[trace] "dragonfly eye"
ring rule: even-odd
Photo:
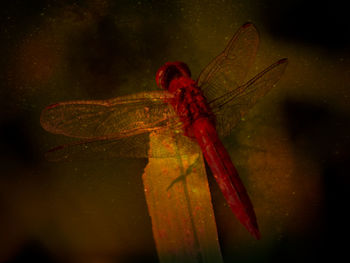
[[[156,75],[156,79],[157,85],[163,89],[168,90],[169,85],[172,80],[176,78],[182,77],[186,77],[190,78],[191,77],[191,73],[188,67],[185,63],[181,62],[167,62],[157,71]]]

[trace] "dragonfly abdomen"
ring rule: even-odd
[[[228,204],[233,212],[239,220],[256,239],[260,239],[260,235],[255,214],[252,203],[234,165],[233,164],[229,155],[218,137],[215,127],[212,124],[207,118],[200,118],[194,122],[193,127],[194,135],[213,174]]]

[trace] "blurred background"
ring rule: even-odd
[[[348,242],[348,198],[350,150],[350,51],[348,10],[342,1],[262,0],[201,1],[197,0],[169,1],[119,1],[103,0],[69,1],[41,0],[34,1],[15,0],[3,1],[0,13],[0,262],[158,262],[141,179],[147,159],[121,159],[51,163],[45,160],[44,154],[49,148],[72,140],[44,132],[39,123],[40,112],[47,105],[61,101],[81,99],[105,99],[127,94],[156,89],[154,78],[158,68],[166,61],[181,60],[190,65],[194,79],[210,60],[222,51],[236,30],[245,22],[253,22],[259,30],[261,41],[257,58],[249,74],[251,77],[280,58],[288,57],[289,63],[287,70],[275,89],[257,104],[224,142],[237,166],[254,204],[262,234],[261,241],[255,241],[238,222],[227,205],[210,173],[208,177],[211,188],[220,244],[225,262],[311,262],[317,259],[340,259],[347,256]]]

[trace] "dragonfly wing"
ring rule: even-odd
[[[204,69],[200,74],[197,83],[201,88],[205,97],[210,101],[225,94],[236,87],[243,84],[244,81],[249,68],[254,61],[258,46],[259,40],[259,36],[257,31],[253,24],[247,23],[240,27],[240,28],[231,39],[224,51],[220,54],[208,65]]]
[[[152,153],[149,152],[149,140],[150,133],[165,133],[173,138],[173,141],[176,145],[175,149],[182,154],[198,153],[198,149],[189,138],[185,137],[181,129],[182,124],[175,113],[172,107],[166,102],[172,99],[172,95],[163,91],[140,93],[108,100],[98,101],[74,101],[55,104],[44,109],[41,116],[41,125],[48,131],[54,133],[83,139],[82,141],[57,147],[47,152],[46,156],[50,161],[73,160],[106,159],[116,157],[133,157],[137,158],[158,157],[171,157],[175,156],[176,152],[153,149]]]
[[[151,135],[158,136],[152,140],[157,141],[156,145],[161,145],[161,147],[152,147],[152,151],[149,155],[149,157],[176,157],[184,155],[191,155],[200,153],[201,151],[197,142],[184,135],[182,130],[165,129],[163,130],[157,131]]]
[[[284,72],[288,63],[287,59],[281,59],[267,68],[245,84],[216,99],[209,103],[216,117],[217,123],[217,130],[220,136],[224,137],[230,133],[233,128],[249,110],[249,109],[255,105],[259,98],[265,95],[276,83],[280,78]]]
[[[50,161],[67,161],[86,160],[107,159],[121,157],[147,158],[148,148],[149,134],[147,131],[142,133],[129,136],[122,136],[109,138],[97,137],[92,139],[88,139],[69,144],[59,146],[49,150],[46,154],[46,158]]]
[[[175,114],[172,108],[166,101],[171,99],[172,95],[164,91],[149,92],[139,93],[127,96],[114,98],[109,100],[81,101],[62,102],[49,106],[42,111],[41,118],[41,124],[43,128],[52,133],[65,135],[71,137],[90,139],[98,137],[115,136],[119,136],[127,131],[141,129],[147,129],[151,130],[156,127],[160,127],[168,125],[169,120],[173,119]]]
[[[56,147],[50,150],[46,154],[46,158],[50,161],[66,161],[87,160],[106,159],[122,157],[141,158],[147,158],[151,157],[156,158],[164,158],[175,157],[178,155],[198,153],[200,150],[197,144],[196,144],[189,138],[185,136],[180,132],[175,132],[165,128],[152,130],[152,136],[159,136],[161,141],[162,136],[171,136],[172,140],[171,144],[165,145],[163,149],[159,148],[153,149],[149,152],[150,130],[141,130],[130,131],[126,133],[128,135],[120,135],[112,138],[98,137]]]

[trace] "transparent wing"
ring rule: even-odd
[[[153,149],[152,153],[149,152],[149,137],[151,132],[156,133],[167,133],[174,138],[177,146],[182,152],[193,153],[198,152],[198,147],[188,138],[182,135],[182,125],[172,108],[166,101],[171,99],[172,95],[166,92],[160,91],[151,92],[140,93],[108,100],[98,101],[75,101],[59,103],[50,106],[43,110],[41,117],[41,124],[47,131],[58,134],[62,134],[71,137],[75,137],[85,139],[74,143],[63,145],[49,150],[46,154],[47,159],[51,161],[58,161],[104,159],[116,157],[132,157],[136,158],[159,157],[168,157],[176,155],[171,149],[164,151],[157,149]]]
[[[52,133],[65,135],[71,137],[90,139],[98,137],[113,137],[125,136],[127,131],[134,131],[140,129],[152,131],[155,128],[163,127],[169,124],[169,120],[176,116],[171,106],[166,101],[171,99],[172,95],[164,91],[149,92],[139,93],[127,96],[114,98],[109,100],[83,101],[75,101],[58,103],[47,107],[42,112],[40,121],[43,128]]]
[[[259,40],[259,36],[257,31],[253,24],[247,23],[240,27],[240,28],[231,39],[224,51],[220,54],[208,65],[204,69],[200,74],[197,83],[201,88],[205,97],[210,101],[225,94],[235,88],[243,84],[244,81],[249,68],[254,60],[257,51]]]
[[[257,101],[269,91],[281,77],[285,70],[287,65],[287,59],[281,59],[267,68],[245,84],[232,90],[226,94],[218,97],[209,103],[216,117],[217,123],[217,130],[220,136],[225,136],[229,134],[233,128],[241,119],[248,110],[255,105]]]
[[[141,158],[150,158],[148,157],[160,158],[173,157],[180,153],[192,154],[200,152],[199,146],[189,138],[185,136],[180,132],[175,132],[165,128],[160,128],[162,129],[152,131],[155,133],[170,133],[166,136],[172,136],[176,146],[172,145],[163,149],[152,149],[152,152],[149,151],[150,132],[143,130],[136,130],[127,132],[128,135],[120,135],[117,137],[109,138],[99,137],[92,139],[85,140],[71,144],[64,145],[54,148],[46,153],[46,158],[51,161],[93,160],[100,159],[106,159],[122,157]]]

